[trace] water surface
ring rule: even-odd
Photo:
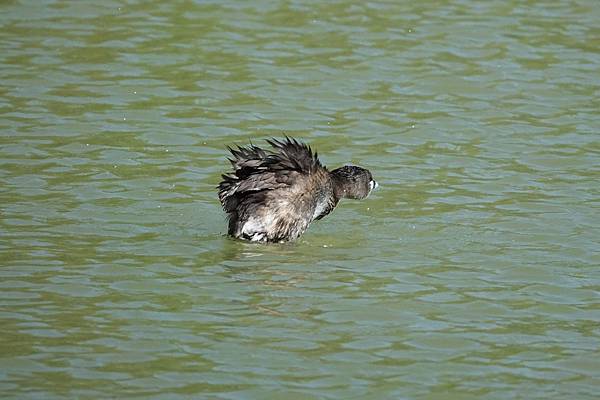
[[[490,399],[594,399],[600,390],[600,217],[600,117],[600,12],[595,1],[514,1],[344,2],[311,1],[115,2],[14,1],[0,5],[0,113],[0,392],[3,398],[84,398],[347,399],[351,398]],[[347,201],[293,244],[263,246],[228,239],[215,188],[227,166],[226,144],[256,142],[285,133],[307,141],[331,169],[350,162],[369,168],[382,187],[364,202]]]

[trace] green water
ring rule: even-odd
[[[0,396],[4,399],[102,398],[217,399],[597,399],[600,388],[600,12],[596,1],[278,1],[140,2],[11,1],[0,4]],[[214,189],[228,165],[225,145],[278,136],[284,132],[309,142],[330,168],[353,162],[370,169],[382,187],[364,202],[346,201],[294,244],[267,246],[244,243],[225,238],[226,224]]]

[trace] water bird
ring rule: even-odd
[[[267,150],[252,144],[245,146],[227,147],[232,156],[229,160],[234,171],[222,175],[222,180],[218,186],[218,193],[221,204],[228,217],[228,234],[236,238],[258,242],[285,242],[295,240],[303,234],[314,220],[320,220],[331,212],[342,198],[365,199],[378,185],[369,170],[353,165],[347,165],[330,171],[319,161],[318,154],[313,152],[307,144],[286,136],[282,139],[271,138],[265,141],[272,147]]]

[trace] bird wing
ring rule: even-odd
[[[237,146],[238,149],[228,148],[233,157],[228,160],[232,163],[233,170],[230,174],[222,175],[223,180],[219,185],[219,197],[225,211],[230,212],[236,208],[241,198],[262,191],[280,189],[293,186],[297,182],[304,181],[299,177],[313,173],[321,166],[317,154],[313,154],[310,147],[287,136],[285,140],[272,139],[267,141],[274,149],[268,152],[252,144],[246,147]]]

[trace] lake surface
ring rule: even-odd
[[[335,2],[261,1],[138,2],[11,1],[0,4],[0,162],[0,395],[3,399],[114,398],[183,399],[597,399],[600,392],[600,12],[597,1],[521,1]],[[331,169],[350,162],[369,168],[382,186],[365,201],[346,201],[294,243],[273,245],[248,244],[225,237],[226,222],[214,189],[229,166],[225,145],[255,143],[285,134],[307,141]]]

